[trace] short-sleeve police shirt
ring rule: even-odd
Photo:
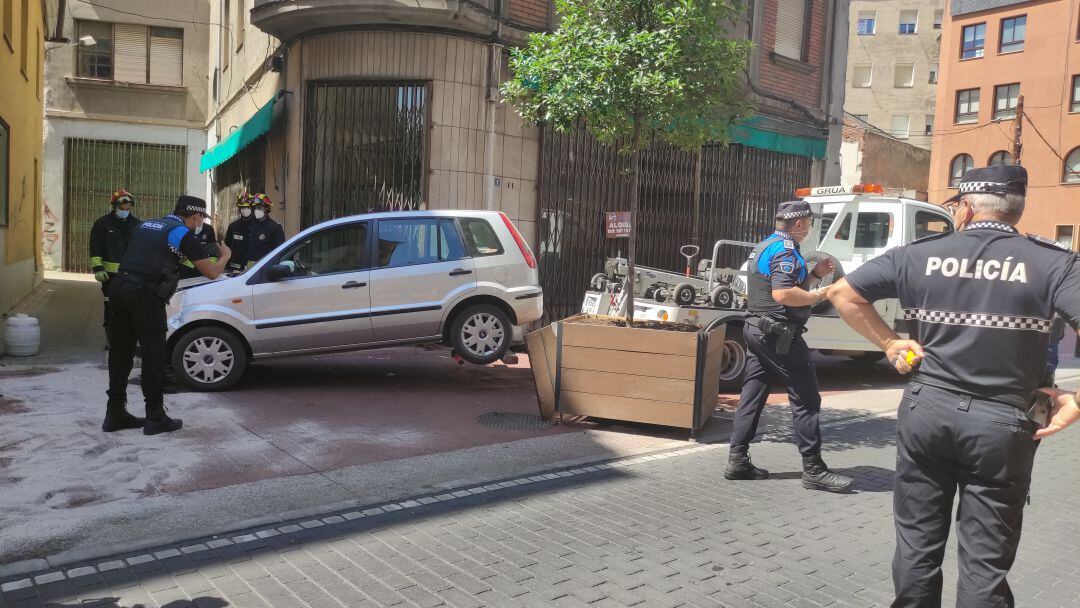
[[[846,277],[849,285],[868,302],[898,297],[910,333],[924,348],[926,355],[918,369],[918,380],[1021,406],[1025,405],[1043,377],[1052,318],[1056,312],[1075,328],[1080,325],[1080,265],[1075,254],[1045,239],[1020,235],[1011,225],[979,221],[963,231],[945,236],[933,236],[890,251],[865,263]]]
[[[199,260],[206,259],[210,257],[207,247],[194,233],[185,226],[179,226],[171,231],[168,236],[169,247],[178,252],[185,258],[194,262]]]
[[[758,273],[767,278],[771,290],[780,290],[800,286],[808,276],[807,265],[800,252],[798,243],[788,234],[782,231],[777,231],[768,238],[773,241],[767,244],[753,262]],[[810,307],[778,306],[777,311],[759,313],[783,322],[805,323],[809,315]],[[771,295],[768,299],[772,301]]]

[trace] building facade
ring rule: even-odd
[[[1016,126],[1020,125],[1020,162],[1030,174],[1027,206],[1020,229],[1055,239],[1076,249],[1080,224],[1080,8],[1074,0],[1025,1],[993,0],[952,0],[944,25],[942,40],[942,67],[937,102],[937,130],[934,137],[929,189],[931,202],[941,202],[956,192],[956,184],[968,169],[996,164],[1015,163]],[[1022,119],[1018,118],[1021,99],[1023,103]]]
[[[0,313],[6,311],[26,296],[41,279],[42,267],[40,243],[36,236],[41,230],[42,99],[43,80],[42,63],[48,29],[45,4],[39,0],[0,0],[0,104]]]
[[[72,42],[50,51],[46,62],[44,184],[43,214],[48,220],[43,236],[46,267],[88,272],[88,238],[93,221],[110,210],[110,193],[123,187],[138,198],[133,214],[146,220],[170,212],[178,195],[187,193],[207,197],[206,185],[198,170],[199,157],[206,146],[210,20],[207,0],[180,0],[155,4],[152,11],[140,0],[112,0],[108,6],[76,2],[68,4],[61,34]]]
[[[917,147],[930,149],[935,122],[934,108],[939,80],[939,47],[942,30],[944,0],[854,0],[850,2],[845,110],[854,117]]]
[[[850,115],[845,118],[840,155],[842,170],[841,185],[852,186],[859,184],[877,184],[882,186],[886,194],[926,201],[928,197],[928,176],[930,164],[930,151],[894,136]]]

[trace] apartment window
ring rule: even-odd
[[[801,61],[804,57],[807,24],[806,19],[809,2],[805,0],[779,0],[777,11],[776,36],[774,50],[777,55]]]
[[[918,10],[901,10],[899,20],[899,34],[904,35],[909,35],[917,33]]]
[[[949,187],[953,188],[957,187],[964,174],[974,166],[972,156],[963,153],[955,156],[950,165],[950,172]]]
[[[853,88],[867,88],[871,87],[872,81],[872,64],[855,64],[853,72]]]
[[[10,131],[7,124],[0,118],[0,226],[8,226],[9,196],[9,173],[10,165],[9,161]]]
[[[859,11],[858,16],[858,27],[857,31],[858,35],[874,35],[876,32],[876,11]]]
[[[1064,171],[1063,182],[1068,183],[1080,183],[1080,146],[1071,151],[1066,158],[1064,165]]]
[[[237,0],[237,11],[235,21],[234,31],[236,32],[236,46],[235,50],[238,54],[244,43],[245,33],[245,20],[247,9],[247,0]]]
[[[909,137],[910,121],[910,117],[906,115],[902,116],[892,116],[890,126],[890,132],[892,136],[901,139],[906,139]]]
[[[1055,240],[1062,246],[1072,250],[1074,249],[1073,233],[1074,235],[1073,226],[1069,225],[1058,225],[1055,229]]]
[[[933,132],[934,124],[934,115],[925,115],[924,128],[924,136],[931,136]]]
[[[89,46],[77,45],[77,75],[81,77],[108,79],[113,79],[113,25],[109,23],[86,21],[77,21],[77,40],[90,35],[95,42]]]
[[[939,64],[937,63],[930,64],[928,82],[931,84],[936,84],[938,81]]]
[[[1071,112],[1080,112],[1080,75],[1074,75],[1072,80]]]
[[[1000,166],[1013,165],[1014,163],[1013,158],[1011,153],[1005,150],[999,150],[990,156],[988,163],[988,166]]]
[[[972,25],[963,27],[962,32],[962,43],[961,58],[966,59],[979,58],[983,57],[985,44],[985,35],[986,23]]]
[[[14,52],[13,19],[13,12],[14,0],[3,0],[3,26],[2,35],[10,50]]]
[[[220,27],[220,47],[221,55],[220,59],[221,69],[224,70],[228,68],[232,52],[230,27],[226,26]],[[231,22],[231,4],[230,0],[222,0],[221,16],[220,20],[222,24],[227,24]]]
[[[913,87],[914,69],[914,64],[910,63],[904,64],[896,64],[894,68],[894,87],[899,88],[908,88]]]
[[[995,86],[995,103],[993,117],[996,120],[1016,118],[1016,108],[1020,92],[1020,83]]]
[[[22,74],[29,81],[28,63],[29,47],[29,0],[22,0],[21,5],[21,26],[20,35],[21,33],[20,48],[21,53],[20,60],[20,66]]]
[[[143,25],[81,21],[77,23],[79,37],[92,36],[96,42],[92,45],[78,47],[77,76],[143,84],[155,84],[169,86],[183,86],[183,30],[175,28],[151,27]]]
[[[999,52],[1004,53],[1018,52],[1023,50],[1026,34],[1026,16],[1020,16],[1016,17],[1003,19],[1001,23],[1001,36]]]
[[[955,117],[955,122],[959,124],[978,122],[980,95],[980,89],[958,90]]]
[[[942,29],[943,13],[943,9],[939,9],[934,11],[933,29],[938,30]]]

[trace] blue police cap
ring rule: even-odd
[[[958,199],[965,194],[980,193],[987,193],[1003,195],[1010,193],[1026,195],[1027,173],[1024,167],[1017,165],[1004,165],[1002,166],[992,166],[969,170],[962,178],[958,185],[958,192],[944,202],[948,203]]]
[[[812,216],[813,212],[808,202],[801,201],[789,201],[780,203],[777,208],[776,219],[783,220],[789,220]]]

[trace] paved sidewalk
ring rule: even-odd
[[[755,461],[774,472],[769,482],[728,482],[722,479],[725,445],[707,445],[456,491],[216,538],[203,539],[0,584],[6,606],[62,605],[243,607],[494,606],[615,607],[886,606],[892,597],[889,570],[893,541],[890,507],[894,420],[883,415],[834,421],[825,427],[829,464],[859,480],[856,494],[836,495],[806,491],[799,486],[798,457],[779,422],[753,450]],[[1041,446],[1020,556],[1012,580],[1021,606],[1076,606],[1080,599],[1080,584],[1075,575],[1080,558],[1080,531],[1074,515],[1080,468],[1074,466],[1080,447],[1080,433],[1068,432]],[[948,550],[946,594],[955,581],[955,546]]]

